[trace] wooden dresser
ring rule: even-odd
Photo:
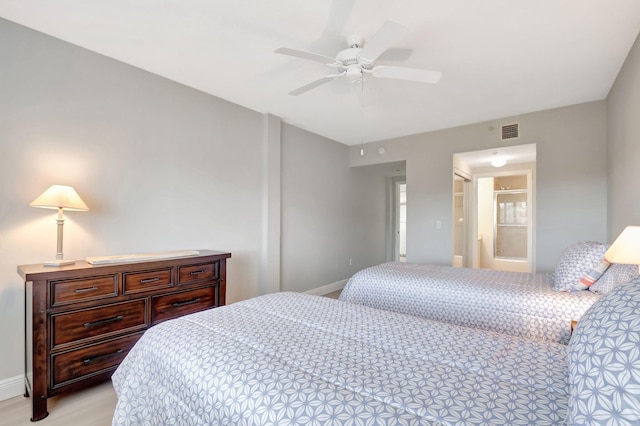
[[[84,261],[61,267],[45,267],[40,264],[18,266],[18,272],[25,282],[25,396],[32,396],[32,422],[47,417],[47,398],[67,391],[74,390],[108,379],[146,329],[162,321],[225,304],[226,284],[226,259],[231,257],[231,253],[203,250],[197,255],[131,263],[92,265]]]

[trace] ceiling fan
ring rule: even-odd
[[[334,58],[320,54],[284,47],[276,49],[275,53],[282,54],[319,62],[336,69],[335,73],[330,74],[300,87],[290,92],[290,95],[296,96],[341,77],[346,76],[356,80],[360,79],[366,74],[370,74],[376,77],[415,81],[425,83],[437,83],[443,74],[438,71],[395,66],[379,65],[374,65],[375,61],[388,49],[407,32],[406,28],[399,24],[388,20],[365,44],[363,38],[357,35],[347,36],[347,42],[348,48],[340,51]]]

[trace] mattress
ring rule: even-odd
[[[565,346],[448,324],[311,295],[294,293],[275,293],[161,323],[148,330],[131,351],[111,378],[119,400],[112,420],[114,425],[216,424],[253,425],[276,424],[324,424],[401,425],[486,424],[541,425],[562,424],[567,410],[568,390]]]
[[[561,292],[553,289],[553,277],[549,274],[512,272],[481,269],[461,268],[424,264],[390,262],[364,269],[355,274],[347,283],[339,298],[344,301],[461,325],[499,332],[527,338],[567,344],[571,336],[571,323],[578,320],[584,313],[601,295],[587,291]]]

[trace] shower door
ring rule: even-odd
[[[494,257],[518,260],[527,260],[528,256],[528,241],[529,211],[527,203],[528,199],[528,195],[526,190],[498,190],[494,192],[495,204]]]

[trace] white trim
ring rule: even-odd
[[[19,375],[8,379],[0,380],[0,401],[2,401],[19,396],[24,395],[25,390],[24,379],[24,375]]]
[[[304,292],[307,294],[310,294],[322,296],[336,291],[342,290],[348,281],[348,279],[339,281],[320,287]]]

